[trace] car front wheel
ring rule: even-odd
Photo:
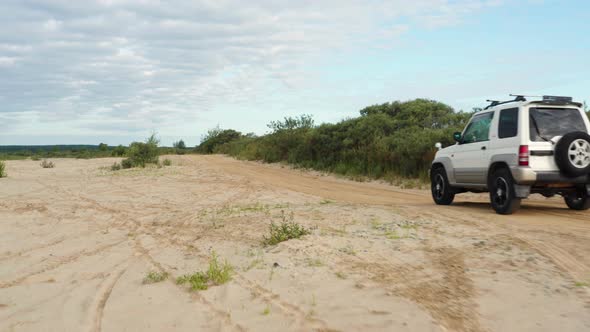
[[[431,172],[431,189],[432,195],[434,202],[438,205],[449,205],[453,202],[455,195],[450,186],[448,180],[445,169],[441,167],[436,167]]]
[[[521,199],[516,197],[514,186],[515,183],[509,170],[504,168],[496,171],[491,176],[489,184],[489,191],[491,204],[496,213],[504,215],[508,215],[513,213],[520,208]]]

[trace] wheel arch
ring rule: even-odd
[[[487,184],[489,188],[490,177],[491,179],[492,174],[498,170],[504,168],[508,170],[512,175],[512,173],[509,166],[507,162],[503,161],[496,161],[492,163],[488,169],[487,178]]]
[[[431,170],[435,169],[436,168],[442,168],[444,169],[447,176],[448,182],[452,185],[456,183],[454,175],[452,163],[449,157],[443,157],[441,158],[437,158],[432,162],[431,166]]]

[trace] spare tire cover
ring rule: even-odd
[[[560,139],[556,145],[555,152],[555,161],[562,173],[570,177],[576,177],[586,175],[590,173],[590,135],[584,132],[579,131],[566,134]]]

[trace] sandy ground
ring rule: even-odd
[[[589,331],[590,323],[590,213],[569,211],[560,199],[535,198],[525,202],[523,209],[513,216],[497,216],[491,209],[484,195],[464,195],[449,207],[434,206],[427,191],[402,190],[380,183],[359,183],[281,166],[238,161],[220,156],[171,156],[173,167],[113,172],[103,169],[117,159],[77,160],[55,159],[56,169],[42,169],[36,161],[7,161],[8,178],[0,179],[0,331],[310,331]],[[213,250],[236,269],[231,282],[202,291],[192,291],[175,283],[176,276],[206,269]],[[260,242],[271,221],[280,221],[283,212],[312,230],[312,235],[264,248]],[[142,281],[149,271],[167,272],[171,276],[163,282],[143,285]]]

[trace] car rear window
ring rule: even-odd
[[[518,132],[518,108],[514,108],[510,109],[500,110],[500,117],[499,121],[498,134],[499,138],[506,138],[513,137],[517,136]]]
[[[530,141],[548,141],[557,136],[562,136],[568,133],[578,131],[588,132],[579,110],[567,108],[531,108],[529,112]]]

